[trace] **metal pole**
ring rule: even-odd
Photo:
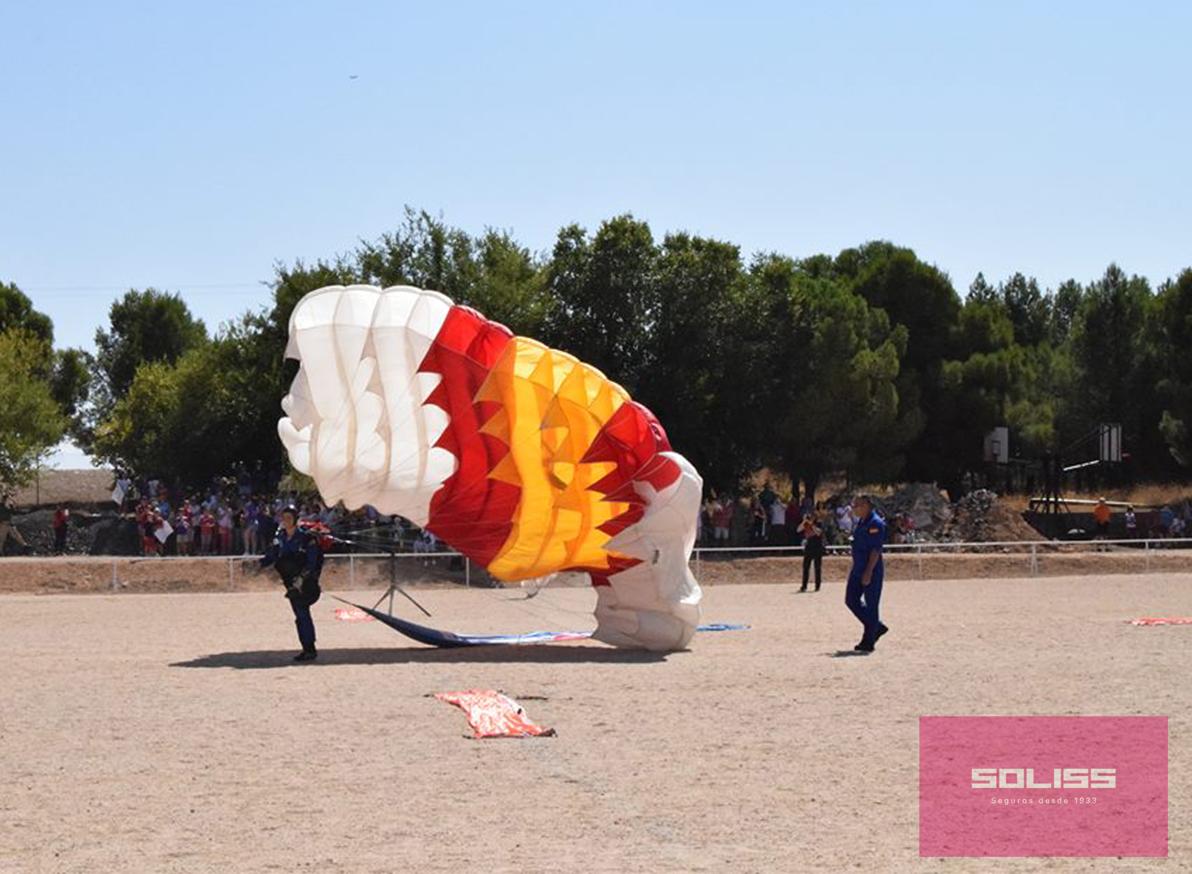
[[[469,558],[465,556],[465,586],[470,588],[470,562]]]
[[[916,547],[918,571],[918,576],[920,580],[924,579],[923,550],[921,544],[915,546]]]
[[[354,590],[355,584],[355,578],[354,555],[355,554],[349,553],[349,588]]]
[[[118,581],[117,562],[115,558],[112,559],[112,564],[111,587],[113,591],[117,590],[119,585]]]
[[[1151,565],[1151,556],[1150,545],[1151,541],[1148,539],[1144,541],[1145,565],[1145,569],[1149,572]]]
[[[1038,570],[1037,545],[1033,543],[1031,545],[1030,558],[1031,576],[1038,576]]]
[[[234,558],[228,558],[228,584],[229,590],[234,589]]]

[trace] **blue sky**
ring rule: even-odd
[[[59,344],[89,345],[112,300],[128,286],[177,290],[211,327],[265,301],[273,262],[332,255],[396,226],[404,203],[427,209],[468,230],[507,227],[533,249],[547,249],[560,226],[632,211],[660,233],[680,229],[737,241],[747,253],[772,249],[800,256],[887,237],[945,268],[962,292],[979,269],[996,279],[1020,269],[1047,283],[1096,277],[1111,259],[1157,282],[1191,263],[1192,118],[1186,36],[1192,29],[1192,5],[1177,3],[522,3],[6,3],[0,13],[0,279],[17,282],[54,320]]]

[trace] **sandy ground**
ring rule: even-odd
[[[656,658],[586,643],[451,652],[421,648],[377,623],[338,623],[328,598],[315,607],[322,657],[316,665],[292,666],[293,630],[285,602],[278,592],[0,596],[0,870],[9,871],[651,871],[1175,871],[1192,866],[1192,686],[1187,679],[1192,627],[1135,628],[1123,620],[1142,615],[1192,615],[1192,575],[1156,575],[891,582],[883,605],[892,632],[872,657],[833,657],[859,637],[836,581],[814,595],[775,585],[712,586],[706,591],[706,620],[751,623],[751,631],[699,635],[690,651]],[[1142,714],[1170,716],[1170,857],[1166,860],[921,860],[917,854],[917,717],[930,714]],[[437,588],[414,593],[432,610],[436,627],[476,632],[590,627],[590,590],[548,589],[527,602],[506,591]],[[471,741],[461,712],[427,697],[430,692],[495,687],[522,698],[532,719],[559,730],[556,739]]]
[[[152,558],[64,556],[0,558],[0,594],[17,593],[58,594],[90,592],[101,593],[276,591],[278,585],[273,575],[254,573],[256,559],[239,557],[187,558]],[[1136,574],[1140,572],[1192,573],[1192,549],[1142,549],[1118,547],[1093,552],[1088,544],[1052,544],[1039,546],[1033,559],[1028,544],[1010,549],[989,548],[985,552],[887,553],[885,560],[887,580],[954,579],[1111,574]],[[490,586],[492,580],[472,566],[466,575],[462,558],[426,560],[406,555],[393,560],[360,558],[329,554],[322,574],[325,587],[335,590],[382,587],[392,578],[405,585]],[[704,586],[747,583],[790,583],[801,576],[802,559],[796,556],[708,554],[691,565]],[[851,560],[845,555],[833,555],[824,559],[824,579],[844,578]],[[586,575],[560,574],[549,585],[589,587]]]

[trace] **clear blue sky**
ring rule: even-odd
[[[995,280],[1019,269],[1047,283],[1096,277],[1111,259],[1157,282],[1192,263],[1192,85],[1187,45],[1192,4],[1182,3],[901,3],[458,3],[6,3],[0,15],[0,279],[17,282],[54,321],[59,344],[89,345],[113,298],[130,286],[177,289],[210,327],[264,301],[273,262],[332,255],[396,226],[404,203],[427,209],[468,230],[504,226],[535,250],[547,249],[560,225],[631,211],[661,232],[680,229],[737,241],[747,253],[772,249],[799,256],[884,237],[909,246],[947,271],[962,292],[979,269]]]

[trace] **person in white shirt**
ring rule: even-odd
[[[769,520],[769,538],[771,543],[777,545],[785,545],[787,540],[786,529],[786,511],[785,504],[780,500],[774,500],[769,506],[768,510]]]
[[[846,539],[851,536],[856,524],[856,519],[850,504],[846,504],[836,509],[837,526]]]

